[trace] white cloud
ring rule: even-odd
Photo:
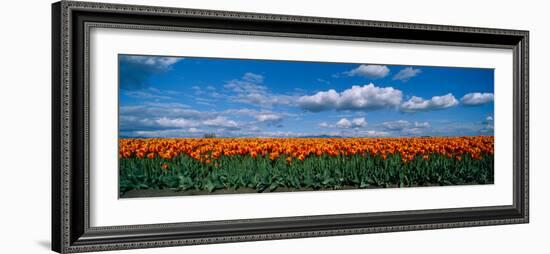
[[[249,116],[258,114],[273,113],[270,111],[259,111],[247,108],[243,108],[239,109],[227,109],[221,112],[226,115],[236,115]]]
[[[149,56],[120,55],[119,60],[120,65],[119,72],[119,85],[122,90],[140,90],[145,89],[151,86],[151,76],[163,73],[172,70],[172,66],[184,58]]]
[[[432,126],[427,122],[415,122],[414,125],[417,128],[429,128]]]
[[[327,91],[322,91],[310,96],[303,96],[298,99],[298,104],[302,109],[313,112],[318,112],[332,109],[341,110],[361,110],[378,109],[388,107],[397,106],[401,103],[402,95],[402,91],[389,87],[377,87],[371,83],[369,85],[359,86],[354,86],[339,93],[332,89]]]
[[[324,128],[330,128],[331,127],[328,123],[324,122],[323,122],[319,124],[319,127]]]
[[[341,99],[338,106],[339,109],[358,109],[381,108],[391,106],[397,106],[401,102],[402,96],[402,92],[398,90],[391,87],[382,88],[374,86],[372,83],[364,86],[352,86],[352,88],[344,91],[339,95]]]
[[[350,128],[352,127],[352,123],[347,119],[345,118],[340,119],[336,124],[336,127],[339,128]]]
[[[401,110],[404,112],[418,112],[425,111],[438,110],[452,107],[458,105],[458,100],[450,93],[442,96],[433,96],[430,100],[426,100],[420,97],[414,96],[410,99],[401,105]]]
[[[143,89],[135,90],[125,90],[123,91],[126,96],[145,100],[149,99],[156,100],[169,100],[173,99],[172,95],[176,95],[179,93],[178,92],[170,90],[161,90],[154,87],[148,87]]]
[[[390,71],[388,67],[383,65],[360,65],[360,66],[344,73],[345,74],[349,76],[359,76],[368,78],[377,79],[382,78],[388,75]]]
[[[258,122],[266,123],[271,124],[275,124],[280,122],[288,117],[294,116],[296,115],[291,113],[285,112],[275,112],[268,110],[257,110],[246,108],[240,109],[229,109],[219,112],[225,116],[237,116],[249,118],[249,117],[254,119]]]
[[[238,123],[232,120],[230,120],[224,117],[219,116],[213,119],[209,119],[202,122],[202,124],[210,127],[214,127],[231,128],[238,128]]]
[[[461,101],[464,105],[471,106],[479,105],[491,102],[495,99],[493,93],[481,93],[477,92],[475,93],[469,93],[465,95],[461,98]]]
[[[346,118],[343,118],[338,121],[335,126],[338,128],[346,128],[344,129],[353,128],[361,128],[366,126],[367,124],[367,122],[364,117],[360,117],[362,118],[355,118],[351,121]]]
[[[362,135],[370,137],[384,137],[389,135],[389,133],[387,132],[371,130],[370,130],[363,133],[362,134]]]
[[[245,73],[241,79],[235,79],[227,82],[224,87],[228,89],[238,93],[262,93],[267,91],[267,87],[261,85],[264,79],[262,75],[251,73]]]
[[[190,108],[190,106],[182,103],[174,102],[146,102],[143,104],[149,107],[168,108]]]
[[[198,121],[181,118],[170,119],[166,117],[163,117],[156,120],[155,119],[155,123],[162,127],[166,127],[181,128],[197,126],[199,125]]]
[[[272,132],[264,132],[258,133],[253,136],[258,137],[269,137],[286,138],[299,137],[310,136],[306,133],[302,133],[287,131],[276,131]]]
[[[230,97],[234,101],[256,105],[263,107],[271,107],[274,105],[290,105],[296,100],[295,96],[271,93],[267,87],[263,85],[264,77],[261,75],[248,72],[243,75],[240,79],[231,80],[223,86],[235,94]]]
[[[180,118],[170,118],[164,117],[157,119],[153,121],[154,125],[158,128],[176,128],[203,127],[221,128],[234,129],[238,129],[240,125],[235,121],[225,118],[226,117],[217,116],[217,117],[203,120]],[[199,129],[195,129],[195,131]]]
[[[323,91],[319,92],[314,95],[310,96],[303,96],[298,99],[298,103],[300,107],[306,110],[314,112],[318,112],[332,109],[337,107],[340,101],[340,96],[335,90],[331,89],[329,91]]]
[[[129,62],[150,66],[160,71],[165,70],[163,71],[169,70],[172,65],[183,59],[184,58],[170,57],[147,56],[136,56],[130,55],[132,56],[124,56],[125,59]]]
[[[280,115],[279,115],[272,113],[261,113],[259,114],[254,116],[258,122],[277,122],[282,120],[284,118]]]
[[[417,136],[423,134],[426,130],[430,128],[432,126],[427,122],[411,122],[404,120],[399,120],[395,121],[383,122],[382,125],[386,129],[393,132],[398,135],[400,136],[404,135],[407,136],[411,135],[415,135]]]
[[[218,114],[214,112],[206,112],[190,109],[186,105],[177,103],[159,103],[149,104],[149,103],[144,105],[122,106],[119,109],[119,114],[122,116],[133,116],[143,118],[157,119],[160,117],[174,118],[197,119],[205,119],[214,117]]]
[[[131,90],[129,91],[125,91],[124,94],[129,97],[141,99],[150,99],[167,100],[172,99],[172,97],[163,95],[156,94],[149,92],[141,90]]]
[[[193,89],[193,90],[195,94],[196,95],[200,95],[204,94],[204,91],[202,91],[201,87],[195,85],[195,86],[190,87]]]
[[[480,130],[479,132],[482,134],[489,134],[493,133],[494,129],[494,118],[491,116],[487,116],[484,121],[481,122],[483,126]]]
[[[200,137],[205,133],[215,133],[220,137],[255,136],[262,130],[266,130],[265,126],[259,127],[256,125],[261,124],[277,128],[281,127],[279,123],[288,117],[296,116],[294,114],[286,112],[275,112],[264,110],[257,110],[245,108],[239,109],[229,109],[222,111],[201,111],[189,109],[187,105],[176,103],[145,103],[144,105],[124,106],[120,108],[120,119],[119,123],[121,136],[148,137],[162,136],[171,137]],[[360,121],[355,124],[361,124]]]
[[[411,129],[406,129],[402,130],[402,134],[405,135],[412,135],[416,136],[420,135],[424,133],[424,129],[420,128],[409,128]]]
[[[493,135],[494,133],[494,125],[490,122],[487,123],[487,124],[482,127],[478,132],[484,135]]]
[[[286,95],[280,95],[265,93],[251,93],[247,94],[243,94],[239,95],[234,99],[237,101],[256,105],[269,108],[275,105],[289,105],[293,103],[295,97]]]
[[[364,117],[360,117],[362,118],[356,118],[352,120],[352,125],[355,127],[365,127],[367,124],[367,122]]]
[[[403,69],[402,69],[395,75],[394,75],[392,79],[395,80],[399,80],[403,82],[407,82],[410,79],[416,76],[421,73],[421,70],[419,69],[415,69],[412,67],[407,67]]]
[[[188,131],[184,129],[172,129],[168,130],[145,130],[132,132],[133,136],[140,137],[152,138],[156,138],[163,137],[161,138],[172,137],[186,137],[190,136]]]
[[[260,128],[257,126],[249,126],[248,125],[247,130],[252,132],[256,132],[260,131]]]
[[[203,130],[192,127],[187,130],[191,133],[200,133],[204,132]]]
[[[383,125],[385,129],[392,130],[403,130],[409,128],[416,128],[421,129],[426,128],[430,128],[430,124],[427,122],[419,122],[415,121],[414,123],[404,120],[396,120],[398,121],[393,121],[383,122],[382,125]]]
[[[411,125],[411,123],[405,120],[399,120],[395,121],[383,122],[382,124],[386,129],[391,130],[401,130]]]
[[[262,83],[264,79],[265,78],[261,75],[249,72],[248,72],[243,75],[243,80],[250,82],[257,83]]]

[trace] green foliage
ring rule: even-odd
[[[311,156],[302,161],[294,159],[289,164],[284,156],[272,161],[268,157],[234,156],[222,156],[213,163],[205,164],[184,155],[168,160],[157,158],[153,159],[141,158],[123,158],[119,159],[120,191],[121,195],[130,190],[154,189],[159,190],[166,189],[180,191],[188,190],[210,192],[218,190],[234,190],[264,192],[276,191],[280,188],[287,190],[319,190],[353,188],[377,188],[446,185],[489,184],[494,182],[494,156],[485,154],[481,159],[474,159],[468,154],[462,156],[460,160],[436,154],[430,155],[428,161],[419,156],[406,163],[402,162],[400,154],[388,156],[386,160],[378,156],[360,155],[333,157],[325,155],[319,157]],[[168,164],[167,170],[162,168],[162,164]]]

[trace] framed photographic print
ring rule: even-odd
[[[233,12],[63,1],[52,5],[52,250],[63,253],[354,234],[522,223],[528,223],[528,31]]]

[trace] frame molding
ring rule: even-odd
[[[373,21],[205,10],[82,2],[62,1],[52,4],[52,251],[67,253],[217,243],[372,233],[524,223],[529,222],[529,82],[529,31]],[[88,150],[89,31],[93,27],[130,29],[242,34],[249,35],[350,40],[513,49],[514,59],[514,189],[513,206],[477,207],[331,215],[159,224],[103,227],[89,227]]]

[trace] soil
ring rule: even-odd
[[[155,197],[183,196],[204,195],[233,194],[256,193],[267,193],[290,192],[317,191],[335,191],[332,189],[322,189],[304,188],[300,189],[292,188],[280,187],[272,191],[267,189],[262,192],[258,192],[257,190],[250,188],[228,189],[219,189],[212,192],[204,190],[184,190],[186,191],[167,189],[157,190],[153,189],[135,190],[131,190],[125,193],[120,195],[119,198],[132,198]],[[353,190],[355,189],[360,190],[356,186],[344,186],[338,190]],[[453,187],[451,186],[429,185],[422,186],[407,186],[407,188],[416,187],[433,187],[437,186],[442,187]],[[365,188],[360,189],[380,189],[385,187],[373,186]],[[386,188],[395,188],[399,186],[389,186]]]

